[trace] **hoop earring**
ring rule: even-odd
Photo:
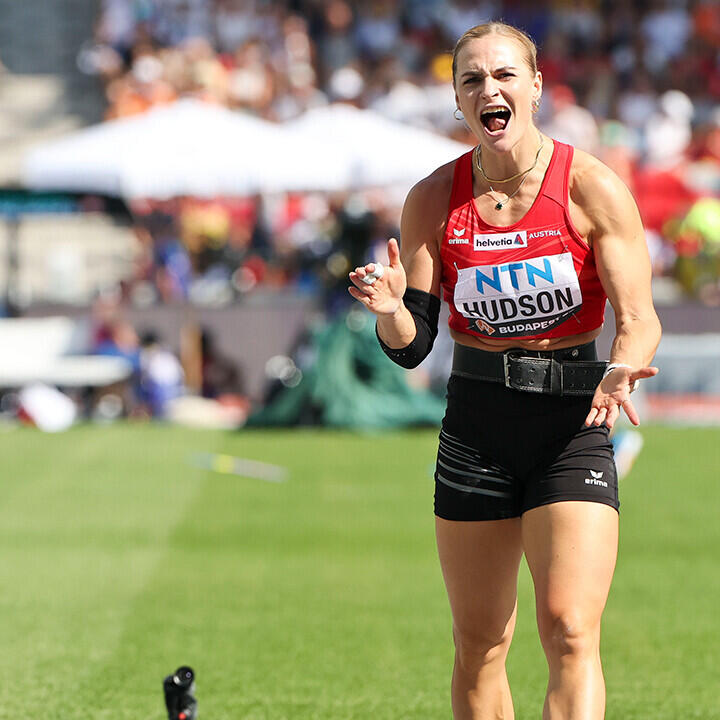
[[[453,113],[454,118],[458,121],[464,121],[464,116],[460,110],[456,107]],[[460,114],[460,116],[457,115],[458,111]]]

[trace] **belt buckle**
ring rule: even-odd
[[[503,353],[503,362],[504,380],[504,384],[506,388],[515,389],[511,382],[510,375],[510,361],[513,356],[513,352],[509,350]]]
[[[540,355],[536,358],[527,356],[521,351],[510,351],[504,352],[503,357],[504,383],[507,388],[530,392],[549,392],[553,394],[562,394],[562,378],[558,378],[554,383],[552,378],[553,362],[557,365],[559,370],[559,364],[551,358],[544,358]],[[549,377],[540,384],[534,386],[532,379],[528,385],[522,371],[520,379],[511,379],[511,361],[518,358],[518,361],[529,360],[534,360],[538,363],[544,362],[549,364],[547,368],[542,371],[544,376],[549,373]],[[555,385],[559,382],[559,387],[557,390]]]

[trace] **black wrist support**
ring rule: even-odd
[[[397,364],[408,369],[417,367],[431,350],[438,331],[438,320],[441,303],[437,296],[414,288],[408,287],[403,297],[403,303],[413,317],[416,328],[416,335],[408,346],[396,349],[388,347],[379,336],[376,324],[376,334],[381,347],[387,356]]]

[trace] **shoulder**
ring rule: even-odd
[[[446,224],[453,181],[455,160],[438,168],[411,188],[405,201],[402,214],[401,231],[403,244],[407,249],[408,243],[412,246],[435,245],[439,247]]]
[[[613,170],[595,157],[583,151],[575,149],[569,177],[569,191],[570,211],[574,219],[578,217],[577,225],[583,229],[583,235],[589,237],[598,232],[638,216],[637,206],[629,189]]]
[[[633,202],[632,195],[627,187],[617,174],[601,161],[589,153],[575,149],[570,171],[569,184],[570,200],[587,209],[594,206],[615,207],[621,206],[628,201]]]

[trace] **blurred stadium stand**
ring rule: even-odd
[[[93,35],[99,8],[98,0],[21,0],[0,0],[0,12],[2,19],[0,26],[0,59],[8,72],[22,77],[33,76],[49,76],[61,84],[61,92],[56,98],[52,109],[55,114],[79,115],[85,125],[101,118],[103,110],[102,92],[94,79],[78,72],[77,59],[81,46]]]
[[[92,33],[98,10],[97,0],[21,0],[0,0],[0,131],[0,186],[16,182],[21,158],[26,150],[39,142],[65,134],[73,129],[101,120],[104,110],[104,101],[101,87],[95,78],[79,73],[77,66],[77,55],[82,45]]]

